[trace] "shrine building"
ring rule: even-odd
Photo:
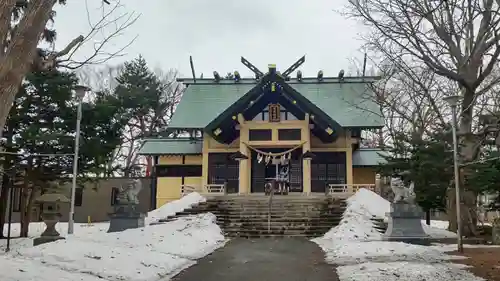
[[[214,79],[179,79],[186,87],[168,128],[169,132],[188,132],[188,137],[145,139],[140,154],[153,158],[152,207],[158,207],[170,201],[180,198],[183,194],[194,191],[204,194],[246,196],[254,194],[264,194],[265,183],[273,179],[281,178],[288,182],[289,194],[325,194],[329,196],[349,196],[360,188],[374,189],[376,178],[376,166],[384,160],[379,154],[380,150],[360,148],[362,130],[380,129],[385,123],[370,86],[378,77],[344,77],[342,72],[336,77],[323,77],[321,70],[316,77],[305,78],[299,70],[293,78],[289,76],[304,61],[304,57],[281,74],[271,64],[265,74],[242,58],[242,62],[256,73],[256,78],[241,78],[237,71],[232,79],[224,79],[214,72]]]

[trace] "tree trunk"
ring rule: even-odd
[[[454,232],[456,232],[458,228],[457,218],[456,213],[456,202],[455,189],[450,187],[447,191],[447,211],[446,211],[448,218],[449,223],[448,230]]]
[[[6,220],[8,202],[9,192],[9,184],[7,175],[4,174],[2,178],[0,196],[0,238],[3,238],[4,227]]]
[[[1,138],[10,109],[21,84],[25,76],[31,69],[32,64],[37,53],[37,46],[41,35],[50,17],[53,7],[57,1],[55,0],[34,0],[29,2],[29,6],[18,25],[12,41],[9,45],[3,57],[0,57],[0,138]]]
[[[20,236],[23,237],[28,237],[29,233],[29,225],[31,221],[31,217],[32,209],[34,198],[34,191],[29,191],[27,195],[26,202],[26,206],[23,210],[22,208],[21,227],[21,231]]]
[[[427,210],[425,215],[426,224],[430,226],[431,216],[431,211],[429,210]]]
[[[459,150],[460,164],[467,163],[475,160],[478,151],[477,139],[472,133],[473,105],[475,101],[475,94],[473,90],[462,89],[463,94],[462,111],[460,117],[460,122],[458,132],[458,141],[461,145]],[[462,168],[460,171],[460,201],[462,229],[463,236],[470,237],[477,236],[477,195],[475,192],[468,190],[465,185],[465,177],[468,172],[467,169]],[[447,212],[449,219],[449,231],[457,231],[456,199],[454,187],[448,190],[448,197]]]

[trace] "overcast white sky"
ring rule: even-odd
[[[269,63],[276,63],[278,70],[282,71],[306,53],[306,62],[301,68],[305,76],[315,76],[319,69],[323,69],[325,76],[336,76],[340,69],[349,70],[353,57],[362,60],[361,44],[359,34],[362,30],[359,24],[345,18],[334,10],[341,10],[347,0],[174,0],[121,0],[125,6],[121,11],[135,12],[141,14],[139,20],[120,37],[107,46],[108,51],[116,50],[138,35],[137,39],[126,51],[127,55],[112,62],[113,64],[142,54],[152,67],[160,67],[165,70],[172,68],[178,69],[183,77],[190,77],[189,56],[193,56],[197,77],[203,72],[206,79],[215,70],[222,74],[238,70],[245,76],[252,74],[239,62],[242,55],[265,72]],[[97,9],[101,0],[69,0],[67,5],[57,9],[56,26],[58,34],[57,47],[61,48],[79,34],[86,34],[89,29],[85,2],[89,4],[93,22],[98,20],[101,13]],[[77,53],[81,57],[89,53],[94,46],[88,44]]]

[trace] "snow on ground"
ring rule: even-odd
[[[326,252],[326,261],[339,265],[337,270],[341,281],[390,281],[394,280],[417,281],[446,281],[450,280],[463,281],[478,281],[483,279],[474,276],[468,272],[461,266],[448,262],[452,259],[457,258],[444,253],[453,250],[457,246],[449,245],[421,246],[397,242],[382,241],[382,235],[374,227],[371,218],[385,218],[390,209],[390,202],[371,191],[365,189],[361,189],[347,200],[347,207],[342,220],[338,226],[333,228],[321,238],[312,239]],[[422,222],[426,233],[430,236],[435,238],[456,237],[456,234],[445,230],[445,224],[440,222],[432,222],[429,227]]]
[[[220,229],[215,223],[215,215],[207,213],[183,218],[170,222],[116,233],[106,233],[109,223],[96,224],[87,227],[81,224],[76,224],[75,233],[66,239],[32,248],[31,239],[24,239],[31,243],[23,245],[29,247],[16,247],[8,254],[0,256],[0,280],[34,280],[40,281],[51,280],[80,280],[84,281],[103,280],[130,280],[139,281],[162,280],[174,275],[181,270],[194,264],[196,259],[200,258],[224,245],[225,241]],[[198,193],[193,193],[183,198],[167,204],[158,209],[151,212],[148,221],[153,222],[182,210],[198,202],[205,201]],[[46,280],[40,272],[46,272]],[[17,241],[22,239],[13,239],[14,246]]]
[[[148,224],[156,222],[161,219],[173,215],[198,203],[206,201],[206,198],[195,192],[185,195],[182,199],[170,202],[155,210],[149,212],[145,222]],[[76,223],[74,226],[74,234],[71,236],[84,238],[99,233],[106,233],[109,228],[109,222],[88,223]],[[42,222],[32,222],[29,226],[29,238],[19,238],[11,239],[10,249],[14,249],[27,247],[31,247],[33,242],[32,239],[39,236],[45,229],[45,224]],[[61,222],[56,225],[57,231],[63,236],[67,236],[68,228],[68,224],[65,222]],[[11,237],[18,237],[20,232],[20,223],[15,223],[11,225]],[[6,240],[0,240],[0,254],[5,251],[6,244]],[[7,236],[8,231],[6,225],[4,228],[4,236]]]
[[[475,276],[471,273],[465,270],[465,266],[457,264],[435,264],[427,263],[405,262],[387,262],[385,263],[367,263],[338,267],[338,274],[341,281],[376,281],[380,280],[389,281],[398,281],[402,280],[409,281],[482,281],[487,281]]]
[[[159,208],[148,213],[148,217],[146,219],[147,224],[155,222],[161,219],[165,218],[190,207],[196,204],[206,201],[206,198],[195,192],[192,192],[185,196],[180,200],[173,201]]]

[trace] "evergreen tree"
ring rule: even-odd
[[[27,226],[30,220],[31,206],[36,196],[46,188],[49,181],[70,181],[73,167],[74,138],[76,123],[76,104],[72,94],[73,90],[78,82],[74,74],[62,72],[54,71],[50,72],[39,72],[30,74],[21,89],[10,112],[5,130],[4,146],[7,151],[31,156],[16,155],[4,158],[4,167],[21,166],[26,175],[22,188],[21,206],[22,224],[22,235],[27,235]],[[121,108],[116,107],[116,100],[102,93],[96,93],[95,100],[91,102],[84,102],[82,106],[82,115],[78,169],[82,178],[99,175],[106,169],[106,165],[120,141],[123,125],[121,117]],[[43,157],[32,156],[41,154],[54,154],[65,156]],[[0,212],[0,218],[5,217]]]
[[[481,157],[483,161],[479,161],[471,166],[471,169],[475,172],[467,178],[467,182],[468,186],[472,186],[479,194],[491,194],[496,195],[496,199],[489,206],[485,206],[489,209],[500,209],[500,150],[489,150],[485,151]]]
[[[427,220],[429,220],[430,210],[445,210],[446,204],[446,192],[453,178],[453,161],[452,146],[450,145],[449,130],[440,130],[437,133],[423,140],[419,135],[409,136],[403,134],[396,137],[394,147],[389,151],[389,155],[384,157],[388,163],[380,167],[382,174],[389,175],[403,171],[407,171],[405,178],[406,183],[414,182],[416,201],[427,214]]]
[[[165,130],[171,115],[180,95],[180,90],[178,82],[170,82],[166,83],[159,78],[154,72],[150,70],[144,58],[140,56],[138,58],[124,64],[122,72],[117,78],[118,84],[114,92],[114,96],[118,102],[116,106],[123,108],[124,112],[123,118],[127,120],[126,132],[123,136],[122,142],[126,147],[121,153],[124,164],[121,168],[125,176],[138,175],[141,169],[138,163],[138,156],[137,151],[140,146],[140,142],[145,138],[157,135],[161,130]]]

